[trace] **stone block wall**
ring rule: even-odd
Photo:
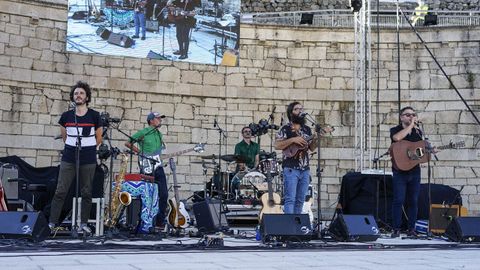
[[[86,80],[94,89],[92,107],[123,119],[120,128],[129,135],[146,125],[145,118],[151,110],[160,111],[168,116],[162,129],[170,152],[187,148],[199,142],[207,143],[206,154],[217,154],[219,135],[212,123],[216,117],[221,127],[227,130],[226,153],[232,153],[243,126],[269,116],[275,106],[275,123],[279,124],[284,115],[286,105],[293,100],[301,101],[309,112],[321,123],[327,123],[336,127],[335,133],[322,139],[321,165],[324,169],[321,190],[323,213],[330,213],[336,204],[341,177],[354,167],[353,151],[354,137],[353,45],[354,37],[352,29],[335,29],[280,27],[253,25],[241,25],[240,67],[224,67],[165,61],[69,53],[65,51],[66,21],[66,5],[52,1],[6,1],[0,1],[0,155],[17,155],[38,167],[58,164],[62,143],[52,138],[59,133],[57,122],[61,113],[67,109],[69,87],[79,80]],[[478,142],[480,129],[459,98],[439,71],[426,51],[411,31],[401,31],[401,93],[402,105],[411,105],[417,108],[432,142],[438,145],[464,139],[467,147],[461,149],[441,152],[433,170],[434,182],[459,188],[465,186],[462,195],[465,205],[474,213],[480,212],[479,178],[480,168]],[[436,28],[422,30],[422,35],[463,96],[478,115],[479,97],[480,54],[479,50],[480,28]],[[373,118],[379,129],[373,128],[373,134],[378,134],[379,153],[384,153],[389,145],[389,128],[397,123],[397,78],[396,33],[382,29],[379,47],[378,81],[381,89],[378,106],[373,107]],[[201,165],[191,161],[199,161],[202,154],[191,153],[179,157],[177,170],[182,199],[190,196],[192,191],[203,189],[211,173],[204,177]],[[125,136],[112,128],[112,144],[124,150]],[[270,135],[263,135],[261,139],[261,148],[270,151]],[[382,161],[381,166],[391,167],[388,161]],[[426,169],[423,167],[423,181],[426,181]],[[317,182],[316,176],[312,175],[313,185]],[[374,48],[374,68],[377,55]],[[378,85],[375,78],[371,86]],[[312,172],[316,169],[314,158]]]
[[[320,10],[349,9],[350,1],[338,0],[264,0],[260,1],[246,0],[241,0],[241,8],[242,12],[247,13],[278,12]],[[461,11],[479,11],[479,0],[460,0],[462,1],[448,0],[444,1],[438,0],[424,0],[423,2],[429,6],[432,10]],[[400,7],[404,10],[414,10],[417,5],[416,0],[412,0],[407,2],[401,2]],[[379,9],[382,10],[392,10],[396,9],[396,1],[391,2],[380,2]],[[371,10],[374,11],[377,9],[377,1],[371,1]]]

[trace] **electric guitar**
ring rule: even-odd
[[[204,151],[205,145],[206,144],[200,143],[191,148],[175,152],[167,154],[162,154],[162,148],[152,153],[144,153],[143,155],[139,155],[138,161],[140,170],[143,174],[153,174],[156,168],[164,164],[163,163],[162,160],[181,155],[189,152],[194,151],[198,153]]]
[[[189,225],[190,217],[187,211],[186,211],[184,203],[179,201],[178,188],[179,187],[177,182],[176,171],[176,167],[174,159],[170,157],[169,164],[172,172],[174,188],[174,198],[168,199],[168,203],[170,207],[168,215],[168,221],[171,226],[175,228],[187,228]]]
[[[389,149],[389,152],[392,158],[392,161],[394,168],[404,171],[407,171],[413,168],[417,165],[421,163],[425,163],[429,161],[431,157],[431,147],[427,141],[409,142],[411,141],[402,140],[394,143],[393,142]],[[446,145],[435,147],[440,150],[445,149],[454,149],[466,146],[464,141],[460,141],[452,144],[452,142]]]
[[[168,8],[168,13],[167,17],[168,21],[172,22],[173,23],[178,22],[188,17],[193,18],[196,14],[194,10],[190,11],[187,11],[182,8],[173,6],[172,6]]]
[[[297,144],[291,144],[290,146],[283,150],[283,153],[284,157],[288,158],[295,157],[301,153],[303,151],[307,150],[313,139],[317,137],[313,135],[309,136],[305,136],[304,138],[307,142],[307,146],[303,147]],[[320,129],[320,134],[321,136],[327,133],[330,133],[334,131],[334,127],[327,126],[325,127]],[[298,133],[297,131],[297,135],[299,135]]]
[[[281,207],[281,200],[280,195],[276,194],[278,193],[273,193],[273,190],[271,181],[272,179],[270,171],[267,172],[268,193],[262,195],[260,199],[262,203],[262,208],[259,214],[259,219],[261,222],[263,215],[263,214],[267,213],[268,214],[282,214],[283,212],[282,208]]]

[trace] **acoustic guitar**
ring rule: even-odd
[[[190,221],[190,217],[187,211],[183,202],[179,201],[178,186],[176,174],[176,167],[174,159],[170,157],[169,164],[172,171],[173,180],[174,188],[174,198],[168,199],[168,203],[170,207],[168,215],[168,221],[171,226],[175,228],[188,228]]]
[[[284,212],[281,208],[281,199],[279,194],[273,192],[272,181],[271,182],[272,178],[270,171],[267,172],[268,193],[262,195],[260,199],[262,203],[262,208],[259,214],[259,221],[261,221],[263,216],[263,214],[267,213],[268,214],[281,214]]]
[[[393,167],[403,171],[407,171],[413,168],[419,164],[428,162],[430,160],[432,147],[430,146],[428,141],[422,140],[423,141],[412,142],[404,140],[398,142],[392,143],[389,149],[389,152],[392,158]],[[464,141],[460,141],[455,143],[451,142],[449,144],[437,147],[436,148],[440,150],[447,149],[454,149],[466,146]]]
[[[303,151],[307,150],[308,149],[308,145],[310,145],[315,136],[311,135],[313,136],[307,136],[304,138],[307,142],[308,143],[306,147],[303,147],[297,144],[291,144],[290,146],[283,150],[283,154],[285,158],[295,157]],[[320,136],[322,136],[327,133],[330,133],[334,131],[334,127],[327,126],[325,127],[320,129]],[[297,135],[299,135],[298,133],[297,131]]]
[[[1,179],[0,181],[0,211],[8,211],[7,205],[6,204],[4,188],[3,187]]]

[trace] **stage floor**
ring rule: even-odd
[[[365,243],[344,243],[315,240],[306,243],[287,245],[265,245],[255,239],[253,234],[239,230],[237,235],[223,237],[223,246],[206,246],[203,238],[187,237],[168,237],[161,240],[134,238],[105,240],[101,238],[87,238],[86,240],[50,239],[40,243],[20,242],[12,240],[1,240],[0,253],[0,263],[3,269],[41,269],[45,270],[62,269],[111,269],[119,270],[128,269],[165,269],[174,267],[178,269],[316,269],[322,267],[328,269],[407,269],[452,269],[477,269],[480,262],[479,244],[457,244],[437,238],[429,240],[391,239],[384,235],[376,241]]]

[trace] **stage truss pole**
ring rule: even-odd
[[[362,6],[359,11],[354,12],[354,37],[355,41],[354,48],[354,74],[355,102],[355,136],[354,147],[355,167],[356,171],[360,171],[372,168],[372,149],[371,106],[371,29],[370,25],[371,23],[370,0],[362,0]]]

